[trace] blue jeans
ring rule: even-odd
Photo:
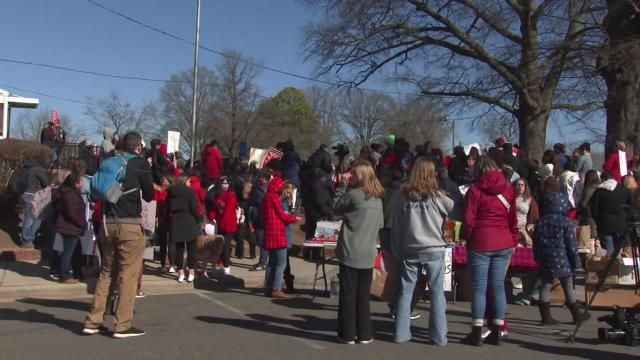
[[[79,242],[79,237],[75,236],[71,236],[63,235],[63,251],[60,257],[60,277],[62,281],[66,280],[71,278],[73,274],[72,269],[72,259],[75,249]]]
[[[419,257],[410,259],[403,259],[401,263],[401,287],[396,309],[395,328],[394,342],[406,342],[411,340],[410,321],[411,307],[411,303],[419,272],[426,268],[428,284],[431,295],[431,307],[429,317],[429,329],[431,341],[435,344],[443,346],[447,344],[447,336],[448,328],[446,316],[446,301],[444,293],[444,263],[445,251],[422,254]]]
[[[284,271],[287,265],[287,255],[288,249],[284,248],[286,249],[269,250],[269,262],[267,272],[266,286],[268,290],[269,289],[275,290],[276,289],[281,290],[282,286]]]
[[[22,228],[22,244],[32,244],[36,237],[38,231],[41,225],[41,219],[33,218],[31,213],[32,203],[35,194],[28,193],[24,193],[22,197],[24,205],[24,216]]]
[[[612,256],[615,250],[615,248],[618,244],[623,238],[624,237],[618,234],[609,234],[611,235],[606,235],[601,238],[601,242],[603,247],[607,250],[607,256]]]
[[[259,260],[258,264],[266,267],[268,265],[269,261],[269,255],[268,251],[264,248],[264,229],[255,229],[256,240],[256,244],[260,247],[260,251]]]
[[[513,252],[513,248],[509,248],[504,250],[493,252],[482,252],[468,251],[468,262],[471,275],[473,293],[472,302],[472,319],[475,326],[481,326],[484,321],[486,304],[487,289],[488,285],[492,291],[494,308],[493,311],[495,320],[498,320],[497,324],[501,325],[505,317],[506,309],[506,296],[504,283],[508,265]]]

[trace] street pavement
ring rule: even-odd
[[[460,340],[470,329],[469,304],[459,302],[448,306],[449,344],[445,347],[430,346],[427,328],[428,302],[420,303],[418,309],[424,317],[413,322],[414,341],[404,344],[392,343],[393,327],[385,302],[371,301],[376,340],[370,345],[344,345],[336,342],[337,300],[314,295],[310,290],[303,290],[291,299],[277,300],[264,297],[259,289],[246,289],[236,282],[202,280],[197,281],[195,288],[180,294],[150,296],[137,300],[134,325],[148,331],[145,336],[121,340],[112,339],[109,335],[80,336],[84,316],[89,306],[89,298],[49,300],[26,298],[10,303],[0,303],[0,359],[294,359],[475,359],[508,360],[547,359],[597,359],[640,360],[640,348],[600,342],[597,338],[597,321],[593,317],[583,328],[576,343],[566,344],[566,335],[574,326],[565,323],[553,328],[539,327],[537,309],[533,307],[509,306],[509,337],[501,347],[487,345],[477,348],[459,344]],[[564,322],[569,320],[568,309],[553,308],[554,316]],[[112,326],[112,318],[108,316],[105,325]],[[595,312],[594,317],[607,313]]]

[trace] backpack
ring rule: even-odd
[[[108,158],[102,161],[98,170],[91,180],[91,197],[93,201],[105,201],[111,204],[116,204],[120,198],[124,195],[138,191],[137,187],[124,192],[123,183],[126,177],[126,169],[128,161],[136,156],[129,154],[125,154]]]
[[[27,181],[28,177],[27,171],[21,167],[19,169],[13,170],[11,174],[8,182],[7,187],[13,194],[17,195],[21,195],[25,193],[28,185]]]

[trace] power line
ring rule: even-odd
[[[0,86],[4,87],[18,91],[21,91],[47,97],[79,104],[89,105],[89,103],[84,101],[53,95],[37,91],[30,90],[21,88],[6,84],[0,84]]]
[[[246,63],[247,64],[284,75],[336,87],[340,87],[340,84],[325,80],[315,78],[308,76],[297,74],[258,63],[253,62],[239,57],[200,45],[199,48],[217,55]],[[192,46],[196,45],[191,41],[173,34],[154,26],[148,24],[106,6],[94,0],[86,0],[91,4],[100,8],[108,12],[125,19],[138,25],[171,38]],[[411,95],[408,93],[398,91],[382,90],[358,87],[356,88],[365,91],[375,92],[399,95]]]

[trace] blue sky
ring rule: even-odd
[[[3,2],[0,30],[9,36],[4,38],[1,57],[36,62],[113,74],[165,79],[172,74],[193,67],[193,48],[109,13],[84,0],[18,0]],[[302,48],[302,28],[314,15],[294,0],[202,0],[201,44],[215,50],[234,49],[262,61],[265,65],[308,76],[313,75],[313,63],[303,63]],[[0,62],[0,86],[20,95],[38,97],[42,106],[56,109],[71,116],[75,123],[91,128],[88,117],[84,113],[85,105],[39,96],[29,92],[12,89],[7,85],[78,100],[105,96],[115,89],[127,100],[134,104],[157,99],[162,83],[147,82],[113,79]],[[96,0],[115,10],[189,40],[193,39],[195,0]],[[307,81],[264,70],[256,81],[265,95],[273,95],[286,86],[305,87],[311,84]],[[457,137],[464,142],[476,141],[476,137],[467,128],[466,123],[456,125]],[[213,68],[219,60],[219,56],[201,51],[200,64]],[[549,141],[557,140],[558,133],[550,124]],[[385,85],[373,83],[366,86],[381,88]],[[21,110],[14,110],[14,121],[18,116]]]

